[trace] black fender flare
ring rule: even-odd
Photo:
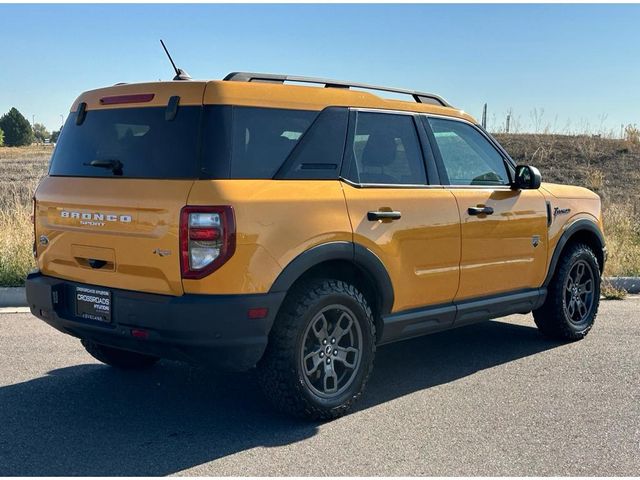
[[[394,302],[394,295],[393,286],[389,275],[384,265],[377,255],[367,248],[353,242],[337,241],[314,246],[300,254],[287,265],[278,276],[270,289],[270,293],[285,292],[305,273],[312,268],[324,262],[336,260],[344,260],[352,263],[367,275],[376,287],[380,303],[381,314],[390,313]]]
[[[593,233],[598,240],[600,249],[602,250],[602,264],[606,258],[605,251],[605,242],[603,234],[596,223],[587,219],[579,219],[570,225],[562,234],[555,248],[543,286],[547,287],[551,281],[555,272],[560,256],[564,248],[573,236],[581,231],[588,231],[589,233]],[[600,252],[595,252],[598,257]]]

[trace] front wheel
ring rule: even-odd
[[[598,309],[600,294],[600,268],[594,253],[586,244],[576,244],[569,247],[560,259],[556,271],[548,288],[547,297],[543,306],[533,312],[535,322],[541,332],[552,338],[564,340],[577,340],[585,337],[594,324]]]
[[[295,416],[316,419],[327,419],[336,418],[346,413],[361,395],[372,368],[375,351],[375,328],[371,310],[364,296],[353,285],[337,280],[315,280],[300,285],[293,290],[286,300],[270,334],[268,348],[258,366],[258,380],[267,399],[279,410]]]

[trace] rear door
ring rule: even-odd
[[[201,106],[179,106],[176,116],[167,115],[167,106],[134,106],[89,109],[82,115],[80,109],[70,115],[53,154],[49,173],[36,192],[36,232],[39,268],[44,274],[84,283],[147,292],[177,295],[182,294],[179,243],[179,221],[181,208],[185,205],[193,182],[199,175],[198,144]]]
[[[386,267],[392,281],[395,295],[394,312],[451,302],[457,290],[459,273],[460,245],[459,215],[455,199],[451,192],[441,187],[430,187],[423,156],[425,139],[422,130],[417,129],[416,117],[411,114],[378,111],[354,110],[351,114],[343,172],[343,187],[354,234],[354,242],[365,246],[379,257]],[[429,180],[435,180],[430,176],[437,175],[432,157],[428,157]]]
[[[457,200],[461,221],[461,233],[462,247],[460,267],[460,284],[456,297],[456,301],[508,292],[539,287],[544,279],[547,254],[547,216],[545,199],[538,190],[514,190],[510,188],[510,174],[503,156],[484,135],[480,130],[468,123],[456,120],[436,117],[422,117],[436,148],[436,155],[440,168],[440,178]]]

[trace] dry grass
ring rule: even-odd
[[[634,125],[626,125],[624,132],[625,141],[632,144],[637,146],[640,145],[640,129]]]
[[[33,235],[33,227],[31,221],[31,208],[17,202],[14,206],[6,205],[10,208],[0,210],[0,286],[19,286],[23,284],[27,273],[35,264],[32,253]]]
[[[32,147],[0,147],[0,210],[6,210],[7,206],[13,207],[17,201],[23,204],[30,204],[33,193],[38,182],[47,172],[49,158],[52,151],[51,147],[34,146]]]
[[[609,257],[605,271],[608,276],[640,276],[640,223],[637,219],[633,206],[629,204],[610,204],[603,213],[605,232]]]
[[[536,165],[541,170],[544,181],[559,183],[579,185],[592,188],[602,197],[605,204],[634,204],[640,209],[640,143],[634,143],[632,137],[625,140],[604,138],[588,135],[497,134],[496,137],[517,163]]]
[[[22,285],[29,270],[34,267],[34,260],[32,255],[33,233],[33,228],[31,220],[33,192],[42,176],[46,174],[49,157],[51,153],[51,147],[40,147],[14,148],[4,147],[0,148],[0,286],[15,286]]]
[[[627,293],[624,289],[620,289],[614,286],[609,280],[605,278],[602,282],[601,287],[601,296],[608,300],[622,300],[626,297]]]

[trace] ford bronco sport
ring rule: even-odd
[[[599,196],[584,188],[543,183],[535,167],[516,165],[504,149],[470,116],[433,94],[311,78],[234,72],[221,81],[180,81],[118,85],[84,93],[75,101],[51,159],[50,170],[37,189],[34,202],[36,271],[27,278],[27,298],[32,313],[62,332],[78,337],[88,352],[103,363],[122,368],[148,367],[161,358],[200,362],[231,370],[255,369],[266,396],[277,408],[294,415],[327,419],[345,414],[362,393],[372,368],[376,346],[515,313],[531,313],[542,334],[562,340],[579,340],[590,331],[597,313],[605,253]],[[410,101],[384,99],[372,91],[406,93]]]

